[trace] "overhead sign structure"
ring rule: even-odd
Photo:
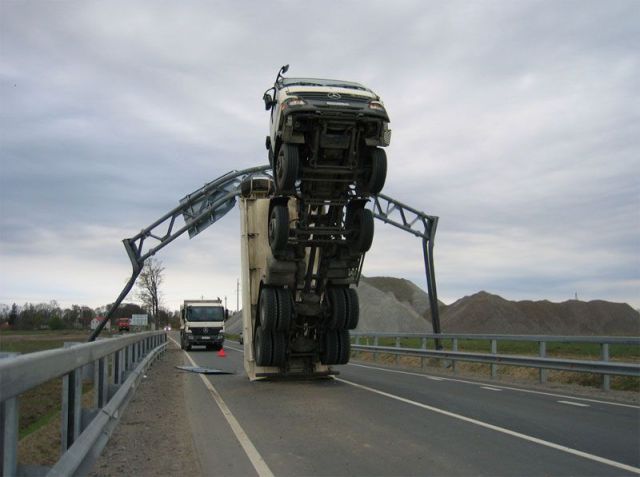
[[[134,326],[147,326],[148,324],[148,315],[146,314],[133,314],[131,320],[131,325]]]

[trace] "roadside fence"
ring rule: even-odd
[[[4,356],[0,355],[0,460],[3,477],[39,475],[56,476],[84,475],[88,472],[107,442],[124,408],[133,394],[146,369],[166,349],[167,339],[164,331],[154,331],[84,343],[67,343],[65,347],[21,355],[8,353]],[[62,378],[61,439],[61,450],[59,459],[53,467],[47,468],[18,462],[17,456],[19,429],[19,403],[21,394],[56,378]],[[92,381],[94,397],[92,407],[84,408],[82,404],[83,381]]]

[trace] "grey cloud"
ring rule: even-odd
[[[382,96],[390,111],[394,133],[386,193],[441,218],[436,250],[441,294],[449,299],[481,289],[531,298],[564,296],[565,290],[582,288],[592,296],[638,302],[639,276],[640,196],[638,148],[640,67],[635,50],[640,9],[637,2],[403,2],[390,8],[389,2],[346,3],[328,20],[326,3],[254,2],[247,4],[195,2],[172,3],[108,2],[3,2],[0,24],[0,239],[4,274],[37,253],[59,266],[65,245],[80,251],[81,257],[103,256],[115,289],[129,270],[119,242],[175,205],[180,197],[227,171],[267,162],[263,143],[268,121],[259,101],[281,63],[291,63],[291,75],[342,77],[367,83]],[[236,218],[226,218],[196,240],[178,242],[162,253],[174,274],[172,296],[185,292],[179,281],[223,287],[239,273]],[[364,270],[401,275],[424,284],[419,245],[380,225]],[[3,283],[5,291],[20,294],[31,285],[25,277],[22,283]],[[43,300],[69,292],[35,285]],[[207,269],[188,270],[198,264],[194,256],[206,257]],[[397,242],[416,248],[407,260]]]

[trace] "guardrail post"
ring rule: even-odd
[[[82,374],[82,368],[78,368],[63,377],[62,402],[62,417],[61,440],[62,453],[64,453],[74,442],[80,433],[81,425]]]
[[[119,384],[119,375],[121,363],[120,358],[120,351],[117,351],[113,353],[112,362],[112,367],[113,381],[112,379],[113,384]]]
[[[496,353],[497,355],[497,340],[492,338],[491,343],[491,354],[495,355]],[[491,364],[491,379],[496,378],[497,374],[497,365],[495,364]]]
[[[395,346],[396,348],[400,348],[400,339],[401,338],[397,337],[395,339]],[[399,363],[399,354],[396,353],[395,356],[395,365],[397,366]]]
[[[94,407],[101,408],[107,403],[107,377],[106,358],[101,358],[94,363]]]
[[[609,343],[601,343],[601,361],[609,361]],[[603,391],[610,391],[610,375],[606,374],[602,374],[602,387]]]
[[[546,383],[547,379],[548,371],[547,369],[541,368],[539,371],[539,381],[542,385],[542,383]],[[540,341],[539,344],[539,357],[543,358],[546,357],[546,342],[544,341]]]
[[[457,352],[458,350],[458,338],[453,338],[452,341],[452,350],[453,352]],[[457,373],[456,366],[456,359],[453,359],[452,362],[452,370],[454,374]]]
[[[422,337],[421,340],[421,349],[426,350],[427,348],[427,339],[426,337]],[[424,370],[425,364],[425,358],[423,357],[421,357],[421,370]]]
[[[19,401],[17,397],[13,397],[0,404],[0,462],[2,465],[2,476],[13,476],[17,475],[17,453],[19,413]]]
[[[378,341],[378,336],[374,336],[374,346],[377,347],[378,347],[379,339]],[[377,362],[378,358],[378,353],[376,352],[374,352],[373,355],[374,362]]]

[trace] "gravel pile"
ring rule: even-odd
[[[573,300],[557,303],[546,301],[511,301],[483,291],[462,298],[448,306],[440,302],[441,327],[443,332],[462,333],[525,334],[587,335],[640,335],[640,313],[627,304],[597,300],[588,302]],[[409,280],[390,277],[362,277],[357,291],[360,299],[360,321],[356,331],[367,332],[432,332],[427,293]],[[228,334],[238,334],[241,328],[241,313],[233,313],[226,325]]]
[[[557,303],[546,301],[510,301],[498,296],[483,291],[463,298],[448,306],[441,319],[443,332],[493,333],[510,334],[620,335],[640,335],[640,314],[627,304],[597,300],[588,302],[573,300]]]

